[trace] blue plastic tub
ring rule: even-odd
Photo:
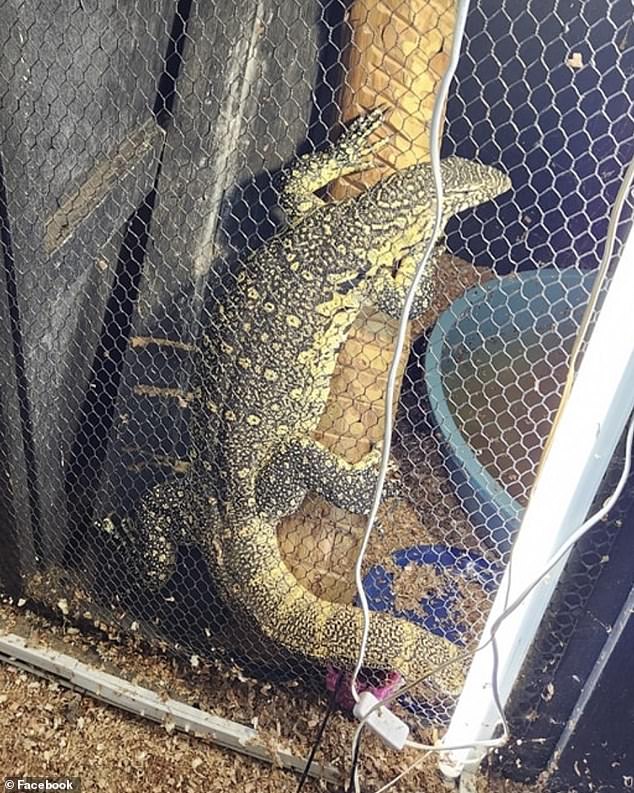
[[[462,614],[462,606],[465,597],[464,586],[467,582],[479,586],[486,595],[493,593],[497,588],[501,578],[502,568],[479,553],[459,548],[439,544],[429,545],[418,545],[394,551],[390,556],[389,565],[375,564],[364,577],[364,588],[370,610],[384,612],[409,621],[434,634],[445,638],[461,647],[473,639],[472,630]],[[399,608],[394,587],[394,571],[403,570],[411,565],[421,568],[427,567],[439,573],[450,572],[450,576],[439,576],[437,585],[432,592],[414,592],[407,606]],[[419,718],[433,724],[445,724],[451,711],[447,702],[441,697],[434,701],[427,701],[405,693],[399,699],[400,703]]]
[[[524,508],[508,491],[507,486],[495,479],[479,460],[474,450],[460,432],[448,400],[452,396],[447,381],[454,377],[458,363],[487,349],[487,344],[516,345],[525,337],[544,344],[544,349],[554,344],[563,345],[570,352],[596,273],[570,269],[561,271],[550,268],[497,278],[470,289],[440,316],[432,332],[425,354],[425,384],[434,420],[444,447],[447,467],[456,493],[478,536],[492,549],[503,555],[510,549],[511,540],[521,521]]]

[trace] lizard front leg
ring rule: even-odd
[[[198,489],[187,479],[181,482],[169,481],[156,485],[141,497],[130,514],[120,519],[110,516],[97,522],[97,527],[118,541],[122,551],[129,557],[131,567],[139,576],[141,585],[154,592],[167,583],[175,571],[178,545],[198,543],[217,530],[220,523],[220,515],[214,498],[198,494]]]
[[[383,123],[383,110],[377,109],[355,120],[330,149],[299,156],[281,178],[280,206],[284,211],[290,223],[296,223],[314,209],[323,204],[322,200],[316,196],[315,192],[337,178],[372,167],[376,153],[388,140],[382,139],[373,144],[368,143],[368,137]]]
[[[257,483],[258,503],[264,514],[276,520],[298,508],[308,491],[315,492],[334,505],[354,513],[366,515],[370,510],[376,487],[381,455],[378,449],[373,450],[356,463],[350,463],[313,439],[297,439],[272,458],[267,467],[260,475]],[[403,496],[401,483],[392,463],[383,493],[384,497]]]
[[[377,276],[370,285],[369,294],[371,302],[380,310],[392,318],[399,319],[402,313],[409,288],[419,263],[427,247],[428,242],[424,240],[415,245],[400,262],[396,276],[384,272]],[[413,320],[429,309],[436,287],[436,273],[439,260],[445,250],[443,244],[437,244],[433,250],[425,271],[422,276],[409,313],[409,319]]]

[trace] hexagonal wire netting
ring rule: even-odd
[[[6,486],[2,576],[6,590],[152,638],[185,655],[217,660],[256,679],[322,690],[355,662],[360,637],[353,569],[370,502],[384,423],[383,397],[405,285],[431,227],[430,166],[414,167],[389,193],[371,185],[428,159],[429,120],[451,43],[455,5],[449,0],[293,0],[203,4],[180,0],[64,4],[0,1],[2,99],[3,253],[6,277],[2,298],[2,467]],[[364,685],[383,687],[400,671],[409,676],[478,641],[561,398],[577,331],[605,244],[608,216],[633,148],[631,4],[483,2],[471,8],[460,62],[446,111],[442,153],[493,166],[513,183],[492,185],[493,173],[447,168],[446,190],[457,194],[444,240],[423,280],[424,296],[410,325],[393,434],[394,473],[364,562],[369,606],[385,615],[371,635]],[[459,679],[424,684],[400,706],[412,724],[446,723]],[[369,136],[374,154],[340,127],[379,106],[384,115]],[[327,150],[340,135],[347,143],[303,169],[292,168],[293,156]],[[361,174],[341,173],[361,163]],[[267,708],[261,696],[250,709]]]

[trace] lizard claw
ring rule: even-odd
[[[376,107],[364,114],[357,117],[350,125],[344,135],[353,135],[359,138],[366,138],[383,123],[388,106],[384,104]]]
[[[375,154],[388,142],[389,138],[382,138],[370,144],[368,138],[384,123],[387,106],[379,106],[368,113],[357,118],[340,137],[336,145],[336,158],[343,172],[350,173],[368,169],[373,167]]]
[[[394,458],[390,458],[388,462],[387,474],[384,487],[384,498],[399,498],[404,499],[408,497],[407,488],[404,480],[403,473],[399,464]]]

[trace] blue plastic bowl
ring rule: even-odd
[[[515,341],[523,334],[545,334],[553,332],[571,340],[579,326],[595,276],[594,271],[583,272],[576,269],[560,270],[549,268],[497,278],[470,289],[440,316],[432,332],[425,354],[425,383],[435,425],[440,433],[445,450],[446,464],[456,493],[478,536],[488,546],[502,555],[510,551],[511,541],[521,521],[524,509],[485,468],[459,430],[447,400],[446,375],[455,367],[454,350],[460,346],[463,355],[478,352],[486,341],[495,338],[510,342]]]
[[[432,633],[443,637],[459,646],[464,646],[469,638],[470,627],[456,618],[462,598],[461,581],[476,582],[486,594],[497,590],[502,574],[502,568],[476,552],[440,544],[429,545],[418,545],[396,551],[391,554],[393,565],[402,570],[412,563],[419,567],[432,567],[438,571],[449,570],[455,575],[443,582],[433,594],[421,593],[418,599],[418,608],[397,609],[394,588],[394,574],[380,564],[374,565],[365,576],[363,584],[369,607],[372,611],[385,612],[407,620]],[[429,702],[404,694],[399,699],[400,703],[419,718],[432,723],[445,724],[450,710],[440,702]]]

